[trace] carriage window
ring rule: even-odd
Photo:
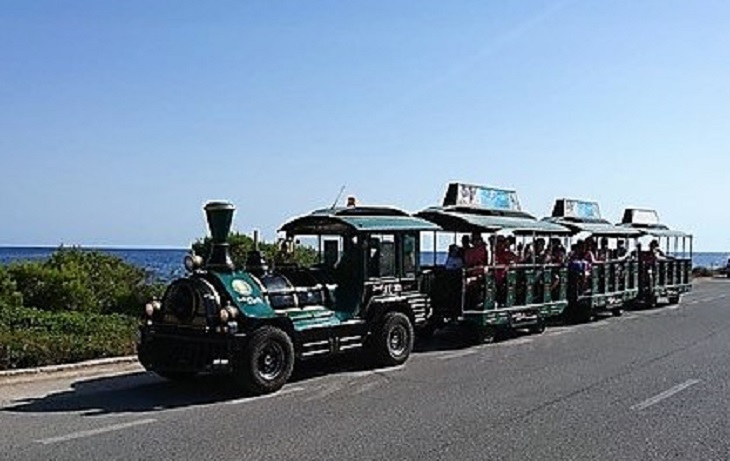
[[[405,277],[414,277],[417,269],[416,260],[417,255],[416,253],[417,241],[416,236],[408,234],[403,236],[403,271]]]
[[[394,235],[371,235],[368,241],[368,277],[391,277],[396,275],[396,263],[395,240]]]
[[[336,240],[324,240],[324,265],[327,267],[334,267],[338,259],[338,248],[339,242]]]

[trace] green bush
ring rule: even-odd
[[[0,306],[19,307],[23,305],[23,299],[22,295],[18,290],[16,283],[9,272],[4,266],[0,266]]]
[[[137,322],[131,317],[115,314],[107,315],[76,312],[50,312],[32,308],[16,307],[0,304],[0,369],[13,369],[74,362],[92,359],[125,355],[134,353]]]
[[[229,249],[234,265],[239,268],[244,268],[248,252],[254,248],[254,242],[252,238],[244,234],[233,232],[228,236]],[[318,256],[317,250],[307,246],[295,245],[292,257],[290,261],[304,266],[308,266],[317,262]],[[274,263],[278,260],[279,254],[279,246],[274,243],[259,242],[259,248],[269,264]],[[204,262],[207,259],[211,249],[211,239],[208,237],[196,241],[192,246],[193,252],[203,257]]]
[[[7,269],[22,296],[24,305],[50,311],[74,311],[94,313],[122,313],[138,315],[145,301],[153,295],[161,294],[162,286],[150,282],[145,271],[127,263],[119,257],[95,251],[61,247],[53,253],[48,260],[41,262],[20,262],[11,264]]]

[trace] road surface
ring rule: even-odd
[[[412,459],[465,460],[472,459],[571,460],[730,459],[728,423],[730,368],[730,280],[701,280],[680,305],[626,313],[623,317],[602,319],[585,325],[549,327],[543,335],[518,337],[498,344],[470,347],[460,343],[455,332],[445,332],[421,347],[402,368],[373,370],[359,364],[359,356],[342,357],[334,362],[311,363],[298,368],[295,378],[275,395],[246,399],[218,379],[202,378],[187,384],[169,383],[130,364],[95,376],[70,376],[0,384],[0,460],[102,460],[225,459],[278,460]]]

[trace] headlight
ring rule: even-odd
[[[229,303],[229,304],[226,305],[225,309],[228,313],[230,318],[233,319],[237,317],[239,312],[238,309]]]
[[[155,310],[152,302],[145,304],[145,312],[148,317],[152,317],[154,313]]]
[[[224,308],[219,311],[219,316],[221,323],[225,324],[226,323],[227,323],[230,317],[230,315],[227,309]]]
[[[192,272],[201,267],[203,262],[202,258],[198,255],[193,254],[189,254],[184,257],[184,265],[187,271]]]

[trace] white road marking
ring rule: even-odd
[[[548,330],[545,334],[545,336],[557,336],[568,333],[575,330],[568,328],[564,328],[562,329],[548,329]]]
[[[464,350],[447,354],[442,355],[438,357],[437,358],[437,359],[442,360],[448,360],[467,356],[472,355],[477,353],[477,350],[468,349]]]
[[[225,402],[226,405],[235,405],[257,401],[285,395],[304,390],[306,388],[299,386],[293,387],[288,387],[283,390],[276,393],[268,394],[254,397],[242,398]]]
[[[666,399],[702,381],[695,379],[690,379],[690,380],[675,386],[659,394],[631,407],[631,410],[637,411],[641,411]]]
[[[323,386],[322,390],[311,396],[305,399],[306,402],[322,399],[342,389],[344,384],[338,383],[333,383]]]
[[[366,383],[358,387],[353,393],[353,394],[358,395],[368,391],[376,387],[381,383],[373,380],[372,382]]]
[[[137,426],[149,424],[156,422],[156,419],[145,419],[117,424],[90,430],[80,431],[61,436],[36,440],[34,442],[46,445],[68,441],[92,436],[125,429]]]
[[[506,341],[500,345],[506,346],[513,345],[522,345],[531,343],[535,340],[534,339],[529,337],[522,337],[524,338],[519,338],[513,339]]]

